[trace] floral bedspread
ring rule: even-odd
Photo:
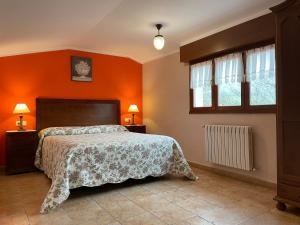
[[[120,183],[130,178],[141,179],[150,176],[161,176],[168,173],[182,175],[192,179],[196,178],[186,160],[178,143],[173,138],[159,135],[141,134],[129,132],[125,127],[118,125],[99,125],[101,126],[78,127],[62,127],[48,128],[43,130],[39,133],[40,141],[36,154],[35,165],[42,170],[48,177],[52,179],[52,184],[46,197],[41,207],[41,213],[45,213],[55,208],[60,204],[67,199],[70,193],[70,189],[82,186],[98,186],[108,183]]]

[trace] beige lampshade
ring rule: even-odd
[[[26,104],[22,103],[20,103],[16,105],[13,112],[14,114],[18,114],[29,113],[30,111]]]
[[[128,109],[128,112],[133,112],[131,113],[138,112],[139,112],[139,110],[137,106],[138,105],[133,105],[135,104],[131,105],[130,105]]]

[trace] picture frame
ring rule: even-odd
[[[92,59],[87,57],[71,56],[71,79],[72,81],[87,82],[91,82],[92,80]]]

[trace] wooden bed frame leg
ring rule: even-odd
[[[276,208],[281,211],[285,211],[286,209],[287,208],[285,203],[278,201],[276,205]]]

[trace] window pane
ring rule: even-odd
[[[206,85],[199,88],[193,89],[194,101],[194,107],[211,107],[212,105],[212,99],[211,86]]]
[[[211,107],[212,105],[212,92],[211,88],[212,70],[212,61],[205,61],[207,62],[202,62],[191,66],[191,76],[190,87],[193,91],[193,107]]]
[[[251,81],[250,84],[250,105],[275,105],[276,103],[276,86],[275,77],[272,78],[274,79],[268,79]]]
[[[241,83],[240,83],[234,82],[236,83],[231,83],[219,84],[218,87],[218,106],[241,106]]]
[[[247,67],[246,71],[247,81],[249,82],[250,90],[250,105],[276,105],[276,87],[275,54],[275,45],[271,45],[247,51]]]
[[[216,67],[215,71],[215,78],[216,76],[215,82],[218,87],[218,106],[241,106],[241,83],[243,75],[243,68],[242,53],[235,53],[233,54],[225,55],[225,56],[215,59],[215,63]]]

